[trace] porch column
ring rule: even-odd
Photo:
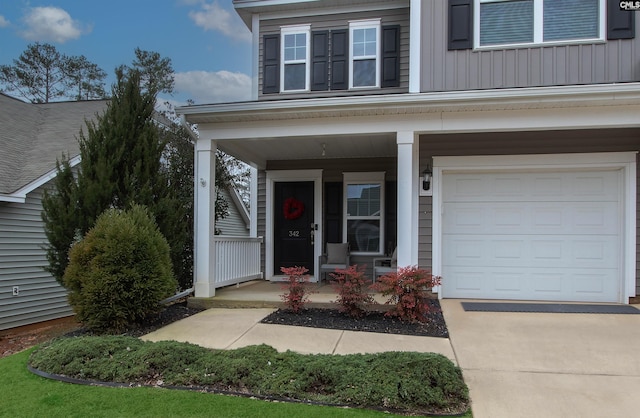
[[[195,247],[194,252],[194,284],[196,297],[211,297],[215,295],[214,276],[215,254],[214,242],[215,222],[215,169],[217,144],[211,140],[202,139],[195,142],[195,154],[194,232]]]
[[[398,153],[397,160],[398,169],[397,176],[397,245],[398,267],[406,267],[418,264],[418,215],[419,193],[419,170],[418,166],[419,156],[418,138],[416,133],[412,131],[397,131],[397,138]]]

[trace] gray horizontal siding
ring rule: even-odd
[[[48,264],[43,246],[47,242],[41,218],[42,205],[41,207],[42,187],[27,195],[26,203],[0,203],[0,329],[6,329],[72,315],[73,313],[67,302],[67,291],[44,269]],[[19,286],[20,290],[19,296],[12,296],[13,286]]]
[[[640,129],[618,129],[610,130],[540,132],[494,133],[450,135],[421,135],[420,140],[420,168],[425,167],[432,156],[493,155],[542,154],[600,152],[640,151]],[[421,266],[429,267],[431,258],[431,225],[432,197],[420,197],[419,231],[419,258]],[[636,292],[640,296],[640,170],[637,170],[637,182],[638,188],[636,196],[637,205],[636,258],[637,263],[636,278]],[[637,157],[640,165],[640,156]]]
[[[319,15],[311,17],[270,20],[260,21],[259,60],[259,100],[275,100],[299,98],[340,96],[352,94],[386,94],[407,92],[409,80],[409,8],[400,9],[342,14]],[[262,95],[263,80],[262,73],[263,39],[264,34],[279,34],[281,26],[311,24],[311,31],[347,29],[351,20],[371,19],[381,18],[382,25],[401,25],[400,50],[400,87],[369,90],[360,89],[351,92],[347,90],[327,91],[316,91],[305,93],[272,94]]]
[[[230,194],[226,189],[221,192],[228,205],[229,215],[220,220],[216,224],[216,229],[219,230],[222,235],[239,236],[249,236],[249,231],[238,209],[234,203]]]
[[[423,31],[421,53],[421,92],[502,88],[624,82],[640,81],[640,43],[639,39],[608,41],[601,43],[553,46],[543,46],[501,49],[479,51],[469,50],[447,51],[447,0],[434,0],[422,3],[422,25]]]

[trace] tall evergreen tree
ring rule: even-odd
[[[98,116],[96,122],[87,122],[87,135],[80,131],[79,140],[81,160],[75,186],[69,186],[73,196],[68,205],[76,206],[74,219],[68,219],[64,210],[50,210],[46,208],[63,208],[66,202],[65,187],[57,186],[57,193],[48,194],[45,198],[45,207],[43,218],[47,234],[56,235],[55,231],[61,227],[65,233],[64,239],[49,242],[48,254],[58,263],[50,269],[59,281],[68,261],[69,239],[79,235],[83,237],[94,224],[100,214],[108,208],[126,209],[135,204],[147,206],[155,217],[159,228],[170,244],[173,265],[180,269],[182,250],[189,235],[184,222],[185,209],[169,183],[167,169],[161,162],[166,143],[160,136],[158,127],[153,118],[156,94],[155,90],[141,91],[139,71],[131,71],[125,76],[122,70],[116,72],[117,82],[112,89],[112,97],[104,114]],[[71,230],[75,233],[69,236]]]
[[[68,262],[68,252],[74,242],[79,231],[77,223],[77,185],[68,159],[63,155],[62,161],[56,164],[57,172],[53,186],[53,193],[46,189],[42,200],[43,208],[42,216],[45,226],[45,233],[50,244],[46,249],[49,265],[47,269],[62,285],[62,278]]]

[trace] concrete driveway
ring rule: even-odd
[[[454,354],[470,390],[474,418],[557,417],[625,417],[640,416],[640,315],[565,314],[551,313],[508,313],[464,312],[459,300],[441,300]]]

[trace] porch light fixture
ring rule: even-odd
[[[207,183],[205,179],[204,178],[200,178],[200,183],[201,187],[206,187]]]
[[[326,155],[326,143],[323,143],[322,146],[322,157],[325,157]]]
[[[432,169],[430,164],[428,164],[426,169],[422,172],[422,189],[426,191],[430,190],[431,185],[432,173]]]

